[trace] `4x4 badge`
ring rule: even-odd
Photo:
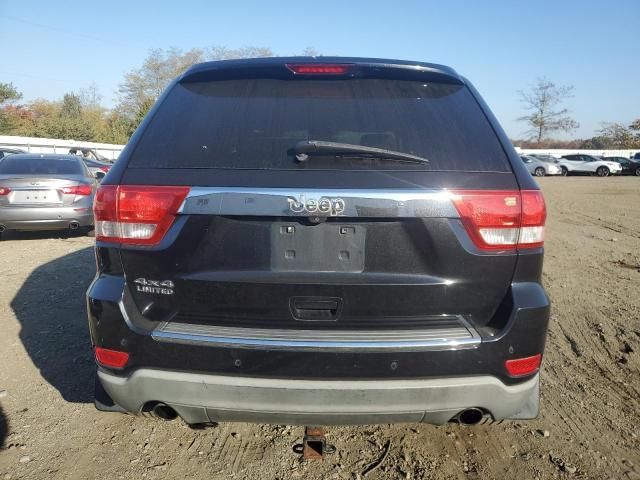
[[[158,280],[150,280],[143,278],[138,278],[133,281],[136,285],[136,290],[139,292],[166,295],[170,295],[174,294],[174,283],[170,280],[166,280],[162,281]]]

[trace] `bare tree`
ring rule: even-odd
[[[270,48],[264,47],[246,46],[235,49],[231,49],[224,46],[212,46],[205,49],[205,54],[206,60],[224,60],[244,58],[253,58],[272,57],[274,54]]]
[[[185,52],[176,48],[154,49],[150,51],[141,67],[126,73],[123,83],[119,86],[118,93],[119,102],[118,110],[133,117],[138,115],[142,107],[153,103],[172,80],[193,64],[204,61],[204,52],[200,49],[192,49]]]
[[[222,46],[212,46],[203,49],[197,48],[186,51],[173,47],[168,49],[154,49],[150,51],[142,66],[125,74],[124,82],[119,86],[117,111],[136,121],[142,118],[172,80],[181,74],[193,64],[209,60],[222,60],[238,58],[268,57],[274,55],[270,48],[249,46],[233,49]]]
[[[569,109],[559,107],[566,100],[573,97],[573,86],[558,86],[546,78],[542,77],[537,79],[536,84],[530,87],[529,91],[517,91],[525,109],[531,113],[516,119],[520,121],[527,122],[530,128],[526,133],[530,138],[535,139],[539,143],[551,133],[560,131],[569,132],[579,127],[578,123],[569,116]]]
[[[100,93],[97,84],[93,81],[87,88],[83,88],[79,90],[77,94],[79,97],[83,106],[94,108],[100,108],[103,97]]]
[[[638,142],[638,138],[631,129],[620,123],[603,122],[600,130],[598,131],[599,136],[595,138],[601,139],[607,148],[628,149],[637,148]]]
[[[310,56],[314,57],[323,55],[314,47],[312,46],[306,46],[301,53],[302,56]]]

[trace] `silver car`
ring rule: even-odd
[[[552,163],[545,162],[538,159],[532,156],[525,155],[521,155],[521,158],[531,175],[541,177],[547,175],[561,175],[562,172],[560,167]]]
[[[532,157],[539,160],[544,162],[547,163],[557,164],[559,162],[559,158],[549,154],[527,154],[526,156]]]
[[[14,154],[0,160],[0,234],[7,230],[57,230],[85,228],[90,230],[93,225],[93,216],[92,209],[94,196],[97,186],[97,181],[79,157],[68,155],[28,154]]]

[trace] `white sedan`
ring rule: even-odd
[[[563,176],[570,174],[594,174],[601,177],[605,177],[614,174],[620,174],[622,170],[621,165],[616,162],[605,160],[591,155],[583,154],[566,155],[559,159],[558,164],[562,171]]]
[[[528,170],[531,175],[540,177],[547,175],[561,175],[562,173],[560,167],[554,163],[546,162],[539,159],[533,156],[521,155],[521,158]]]

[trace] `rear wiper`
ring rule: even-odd
[[[391,159],[416,163],[429,163],[428,159],[423,157],[412,155],[412,154],[379,148],[353,144],[311,140],[297,142],[295,149],[296,159],[300,162],[306,161],[310,155],[316,154],[321,155],[325,154],[327,155],[334,154],[358,158],[378,158]]]

